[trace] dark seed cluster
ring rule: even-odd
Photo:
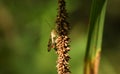
[[[57,26],[56,26],[58,34],[61,35],[67,35],[70,28],[69,26],[69,22],[68,24],[66,17],[67,19],[68,15],[65,7],[65,1],[63,0],[58,0],[58,12],[56,22]]]

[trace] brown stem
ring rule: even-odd
[[[94,59],[90,60],[85,60],[85,63],[84,74],[98,74],[99,65],[100,59],[100,51],[98,51]]]

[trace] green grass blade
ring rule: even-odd
[[[101,48],[102,42],[103,29],[104,25],[105,14],[107,2],[107,0],[93,0],[92,2],[91,13],[90,20],[90,24],[88,36],[88,40],[86,49],[85,60],[85,71],[84,69],[85,73],[83,74],[97,74],[98,67],[100,55]]]

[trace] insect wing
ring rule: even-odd
[[[51,38],[49,38],[48,45],[48,51],[49,53],[52,47],[52,42]]]

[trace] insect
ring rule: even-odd
[[[54,28],[51,32],[50,37],[48,43],[48,53],[52,48],[56,50],[58,49],[56,49],[56,45],[55,41],[58,35],[57,34],[56,30]]]

